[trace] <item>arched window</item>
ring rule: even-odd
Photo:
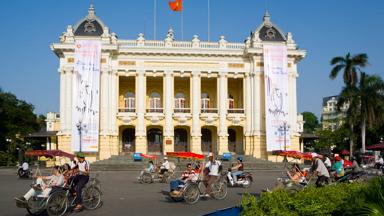
[[[174,101],[175,103],[175,107],[176,109],[185,108],[186,106],[185,101],[186,103],[186,99],[184,94],[180,92],[176,94],[175,97]]]
[[[160,129],[154,128],[153,129],[149,129],[148,132],[147,137],[148,135],[148,143],[151,144],[162,144],[162,131]]]
[[[230,152],[236,152],[236,131],[232,129],[228,129],[228,148]]]
[[[134,112],[135,110],[135,97],[134,93],[130,92],[127,92],[124,96],[124,108],[128,110],[130,113],[131,111]]]
[[[201,147],[203,152],[212,152],[212,134],[211,130],[204,128],[202,128],[201,131],[202,134],[201,141],[202,146]]]
[[[210,107],[210,99],[208,93],[202,93],[201,96],[201,108],[204,109],[209,109]]]
[[[150,96],[150,107],[152,111],[152,112],[156,112],[157,110],[161,110],[161,97],[159,93],[157,92],[152,92]]]

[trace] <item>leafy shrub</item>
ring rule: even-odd
[[[246,195],[243,197],[242,204],[243,210],[242,215],[277,215],[275,216],[284,215],[290,216],[301,215],[340,215],[344,214],[353,200],[362,193],[367,186],[364,184],[355,183],[351,184],[341,184],[319,188],[311,187],[293,194],[282,189],[276,190],[270,193],[263,193],[261,197],[257,200],[254,196]],[[361,200],[355,201],[360,202]]]

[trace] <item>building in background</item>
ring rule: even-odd
[[[71,147],[72,117],[72,95],[74,72],[74,57],[75,41],[79,39],[96,40],[101,41],[100,120],[99,144],[97,153],[88,155],[96,160],[109,158],[114,155],[136,152],[155,154],[177,151],[189,151],[197,153],[213,152],[220,154],[227,152],[249,155],[259,158],[271,160],[275,158],[266,151],[265,124],[265,92],[263,54],[263,45],[268,43],[287,46],[287,59],[289,102],[289,117],[291,149],[300,150],[299,143],[300,131],[302,131],[302,119],[297,119],[296,81],[298,76],[297,63],[305,57],[305,51],[297,48],[291,33],[285,34],[271,22],[269,14],[265,13],[262,24],[242,43],[230,43],[222,35],[217,42],[204,42],[196,35],[189,41],[177,41],[171,28],[163,40],[148,40],[142,33],[134,40],[119,39],[95,14],[92,5],[88,14],[74,26],[68,26],[66,30],[60,37],[60,42],[51,45],[51,50],[59,57],[60,91],[60,129],[58,135],[58,149],[73,153]]]
[[[348,104],[343,105],[340,109],[338,109],[337,104],[338,100],[338,96],[331,96],[327,97],[323,97],[322,109],[321,120],[322,127],[323,129],[327,129],[333,131],[339,128],[344,122],[347,115],[346,114],[347,110],[349,106]]]

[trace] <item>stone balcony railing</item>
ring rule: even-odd
[[[183,48],[188,49],[226,49],[241,50],[245,48],[245,44],[243,43],[229,43],[221,44],[217,42],[200,42],[195,44],[191,41],[173,41],[169,44],[164,41],[156,40],[145,40],[141,41],[135,40],[119,40],[118,43],[120,48],[144,47],[152,48],[161,47],[169,47],[183,49]]]

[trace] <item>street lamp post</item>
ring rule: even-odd
[[[85,126],[87,125],[83,125],[82,122],[83,121],[79,121],[76,125],[77,128],[79,133],[79,152],[82,152],[82,132],[83,128],[87,127]]]
[[[283,125],[280,126],[278,130],[282,133],[284,134],[284,151],[286,151],[286,139],[287,131],[289,131],[290,127],[287,123],[288,122],[284,122]],[[288,161],[287,157],[285,154],[284,157],[283,162],[286,164]]]

